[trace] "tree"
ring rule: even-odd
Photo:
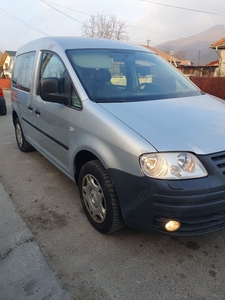
[[[121,20],[120,20],[114,15],[107,15],[99,14],[96,16],[91,16],[87,21],[82,24],[82,35],[84,36],[102,38],[108,39],[123,40],[128,40],[128,34],[126,30],[127,25],[126,25],[125,21]]]

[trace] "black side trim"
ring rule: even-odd
[[[24,121],[37,130],[50,139],[62,147],[67,150],[69,150],[69,147],[65,145],[51,136],[46,133],[34,125],[28,121],[26,119],[22,118]]]

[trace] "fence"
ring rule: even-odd
[[[225,77],[190,77],[190,78],[195,85],[196,85],[203,91],[225,100]]]
[[[225,77],[196,77],[192,76],[190,78],[194,84],[195,84],[203,91],[225,100]],[[10,79],[0,79],[0,86],[5,89],[10,89]]]
[[[0,87],[2,87],[4,89],[10,89],[11,81],[11,79],[4,79],[0,78]]]

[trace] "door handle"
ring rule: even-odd
[[[30,105],[29,104],[28,109],[31,113],[33,110],[32,106]]]
[[[41,113],[40,112],[39,110],[35,110],[35,114],[39,117]]]

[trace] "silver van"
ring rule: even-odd
[[[172,235],[188,236],[207,233],[225,228],[225,102],[202,92],[183,75],[172,66],[156,54],[142,47],[116,41],[88,38],[62,37],[45,37],[26,44],[17,51],[15,65],[12,78],[12,114],[18,148],[24,152],[36,149],[79,186],[80,196],[84,210],[91,224],[101,233],[112,233],[126,224],[131,227],[147,231],[166,233]]]

